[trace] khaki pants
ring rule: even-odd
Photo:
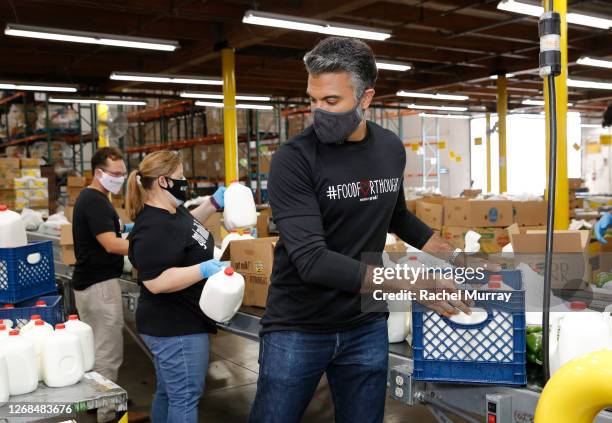
[[[94,371],[115,382],[117,381],[118,372],[123,360],[123,327],[124,323],[121,290],[117,279],[110,279],[95,284],[83,290],[74,290],[75,300],[80,319],[92,327],[94,335],[95,358]],[[115,409],[98,409],[98,422],[114,421]]]

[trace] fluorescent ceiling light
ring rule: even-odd
[[[153,50],[173,51],[180,47],[177,41],[170,40],[117,35],[102,33],[67,30],[63,29],[33,26],[13,24],[7,24],[4,31],[5,35],[60,41],[92,44]]]
[[[420,113],[419,116],[422,117],[438,118],[457,119],[471,119],[471,116],[465,115],[452,115],[448,114],[446,115],[438,114],[434,114]]]
[[[45,91],[54,92],[77,92],[79,86],[75,85],[66,84],[44,83],[41,82],[37,83],[28,82],[10,81],[0,81],[0,89],[11,90]]]
[[[567,83],[568,87],[581,88],[593,89],[597,89],[612,90],[612,83],[608,82],[601,82],[585,80],[577,80],[568,78]]]
[[[540,100],[526,99],[527,100],[523,100],[522,103],[523,105],[536,106],[541,106],[545,105],[545,101],[544,100]]]
[[[603,129],[601,124],[584,124],[584,123],[580,125],[582,128],[596,128]]]
[[[102,99],[80,98],[50,98],[49,102],[53,103],[88,104],[95,104],[118,105],[147,105],[147,101],[137,100],[124,100]]]
[[[189,84],[212,85],[223,85],[223,82],[221,78],[187,75],[176,75],[154,74],[141,73],[123,72],[113,72],[110,77],[111,80],[133,81],[142,82],[168,83]]]
[[[397,96],[407,97],[422,98],[432,99],[439,100],[462,101],[468,100],[470,97],[462,95],[438,94],[440,93],[432,94],[416,92],[408,92],[401,90],[396,93]]]
[[[543,8],[537,5],[520,2],[513,0],[502,0],[497,7],[498,9],[515,13],[523,14],[536,17],[540,17],[543,13]],[[570,12],[571,13],[567,13],[567,22],[573,24],[604,29],[612,28],[612,20],[588,15]]]
[[[237,104],[235,109],[248,109],[265,110],[269,110],[273,109],[273,106],[269,105],[255,104]],[[196,101],[195,104],[196,106],[205,107],[211,107],[224,108],[224,103],[214,102],[200,101]]]
[[[199,98],[206,99],[223,100],[224,98],[223,94],[216,93],[212,93],[189,91],[184,91],[180,93],[180,97],[187,98]],[[268,96],[248,95],[236,95],[236,100],[251,101],[270,101],[272,97]]]
[[[505,74],[506,79],[507,78],[511,78],[515,76],[516,75],[512,73],[509,73]],[[491,75],[489,79],[496,80],[498,79],[498,75]]]
[[[612,68],[612,61],[599,59],[590,58],[585,56],[586,57],[582,57],[577,60],[577,64],[588,66],[600,67],[605,68]]]
[[[442,106],[430,105],[425,105],[409,104],[407,107],[411,109],[437,110],[446,111],[456,111],[461,112],[466,111],[469,109],[466,107]]]
[[[405,71],[409,70],[413,67],[412,66],[406,63],[386,61],[377,59],[376,61],[376,65],[378,69],[384,70],[401,71]]]
[[[249,10],[245,12],[242,22],[243,23],[295,30],[319,33],[323,34],[359,38],[382,41],[387,39],[391,36],[391,32],[386,30],[324,21],[293,16]]]

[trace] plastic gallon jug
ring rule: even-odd
[[[9,398],[9,388],[8,369],[6,359],[3,353],[0,352],[0,406],[7,402]]]
[[[388,330],[388,343],[395,343],[404,342],[411,332],[411,312],[407,312],[403,311],[401,312],[390,312],[387,322]]]
[[[73,333],[67,331],[64,324],[57,324],[55,328],[55,332],[45,338],[42,347],[43,369],[43,379],[45,384],[50,387],[63,387],[73,385],[80,381],[84,374],[82,351],[78,336]]]
[[[7,328],[5,324],[0,324],[0,339],[3,338],[4,338],[9,336],[10,328]]]
[[[572,312],[564,313],[560,318],[552,319],[550,337],[551,375],[566,363],[573,359],[584,355],[588,353],[612,347],[612,320],[610,316],[612,305],[607,306],[603,313],[587,309],[585,303],[573,302],[572,307]]]
[[[84,371],[87,372],[93,369],[95,361],[94,336],[91,326],[78,319],[78,315],[70,315],[69,320],[65,322],[65,327],[67,331],[73,333],[78,336],[80,342],[83,359],[83,363]]]
[[[41,316],[38,314],[33,314],[35,315],[31,315],[30,319],[20,330],[20,334],[23,335],[34,326],[36,321],[41,319]]]
[[[6,205],[0,205],[0,248],[12,248],[24,246],[28,244],[26,230],[21,215],[8,209]]]
[[[223,255],[223,253],[231,241],[238,240],[255,239],[249,234],[241,234],[237,232],[233,231],[235,232],[231,232],[223,238],[221,246],[221,255]]]
[[[226,190],[224,196],[224,203],[223,222],[226,229],[229,230],[246,227],[255,226],[257,222],[257,215],[255,203],[252,190],[236,181],[233,181]]]
[[[38,373],[38,380],[42,382],[43,378],[42,347],[45,337],[54,332],[52,326],[39,319],[38,319],[32,327],[25,333],[22,331],[21,335],[25,338],[29,340],[34,344],[36,352],[37,357]]]
[[[8,370],[9,392],[10,396],[26,394],[32,392],[37,389],[38,383],[38,370],[36,353],[34,344],[30,341],[19,335],[19,330],[13,330],[9,333],[9,337],[0,344],[0,352],[4,354]]]
[[[240,307],[243,299],[245,286],[244,279],[239,273],[235,272],[232,267],[227,267],[221,272],[216,273],[207,280],[204,286],[199,303],[200,307],[206,316],[217,322],[228,322],[233,317]]]

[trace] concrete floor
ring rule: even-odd
[[[248,421],[250,406],[255,396],[258,367],[258,343],[220,330],[218,334],[211,336],[211,349],[209,370],[207,376],[205,393],[200,404],[199,422],[211,423],[221,422],[228,423]],[[131,337],[125,334],[125,356],[123,365],[120,370],[118,384],[127,390],[132,403],[131,411],[149,411],[155,387],[155,372],[152,364]],[[333,422],[333,405],[330,391],[326,382],[322,380],[310,404],[302,421],[306,423],[315,423]],[[385,413],[385,423],[406,422],[435,423],[436,421],[424,406],[408,407],[388,398]]]

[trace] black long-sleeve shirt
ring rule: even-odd
[[[434,232],[406,209],[402,182],[406,159],[404,146],[395,134],[369,121],[367,135],[363,141],[329,145],[319,142],[311,126],[281,146],[272,159],[268,188],[273,217],[281,235],[275,249],[275,256],[262,333],[277,330],[299,330],[315,332],[331,332],[353,328],[377,318],[375,313],[362,313],[360,290],[365,268],[361,260],[363,253],[379,253],[383,250],[387,232],[396,233],[401,239],[418,248],[422,247]]]

